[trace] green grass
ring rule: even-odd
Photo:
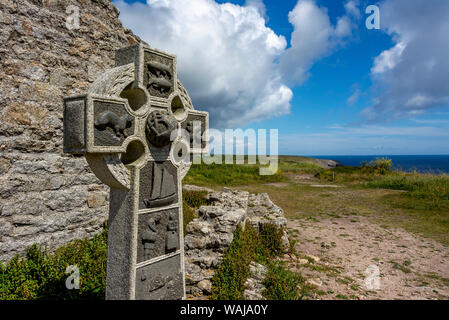
[[[373,181],[368,182],[366,186],[370,188],[381,188],[408,191],[403,196],[403,198],[408,200],[408,205],[405,206],[409,208],[430,209],[428,210],[437,209],[449,210],[449,175],[435,175],[411,173],[403,173],[397,172],[389,175],[383,176]]]
[[[256,230],[251,225],[247,225],[244,230],[239,224],[236,230],[235,229],[233,240],[230,246],[223,255],[223,262],[215,273],[212,279],[212,294],[211,298],[214,300],[239,300],[243,299],[243,293],[245,289],[245,283],[250,275],[250,271],[249,264],[255,259],[259,246],[259,236]]]
[[[318,172],[323,170],[319,165],[315,163],[312,159],[304,157],[279,156],[279,168],[282,172],[301,173],[312,173],[314,174]]]
[[[201,164],[193,164],[183,181],[186,184],[192,184],[202,186],[239,186],[244,185],[285,181],[287,180],[279,171],[273,175],[259,175],[259,165],[251,165],[245,164],[241,165],[233,164],[211,164],[207,165],[203,163]]]

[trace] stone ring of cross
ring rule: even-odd
[[[64,152],[75,154],[84,154],[94,174],[104,183],[111,187],[110,198],[106,299],[179,299],[185,297],[183,227],[182,222],[182,180],[190,167],[193,154],[207,152],[208,113],[194,110],[190,97],[177,77],[176,57],[144,45],[140,44],[116,50],[115,67],[104,72],[90,87],[86,94],[64,98]]]
[[[179,150],[188,150],[189,154],[202,153],[206,151],[207,140],[204,136],[201,149],[196,148],[180,134],[173,138],[175,129],[183,129],[194,135],[191,129],[193,121],[199,122],[202,135],[208,125],[208,113],[194,110],[190,97],[181,82],[177,80],[176,57],[142,45],[137,45],[116,51],[116,67],[108,70],[91,85],[87,94],[65,98],[64,123],[64,153],[84,154],[92,170],[105,184],[115,188],[130,188],[129,166],[143,166],[148,160],[164,161],[169,158],[176,166],[182,166],[181,177],[186,174],[190,165],[189,157],[178,157]]]

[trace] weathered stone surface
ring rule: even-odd
[[[168,162],[163,163],[161,162],[148,162],[145,167],[140,170],[139,206],[139,209],[153,208],[178,202],[178,181],[177,170],[175,166]]]
[[[179,216],[178,209],[176,208],[153,213],[141,214],[139,216],[137,255],[137,263],[142,262],[166,254],[173,252],[179,249],[180,245],[179,230]]]
[[[5,227],[0,228],[0,260],[5,261],[17,253],[23,254],[32,243],[45,244],[51,249],[75,238],[89,237],[100,231],[108,213],[108,205],[88,191],[93,186],[99,187],[98,192],[106,193],[108,189],[91,172],[84,158],[62,155],[62,108],[61,103],[63,96],[83,93],[91,83],[95,72],[101,73],[114,66],[114,50],[141,41],[123,26],[118,18],[118,11],[109,0],[94,1],[74,0],[63,1],[47,0],[43,1],[25,0],[20,1],[0,0],[0,154],[0,225]],[[66,9],[69,4],[80,7],[80,29],[71,31],[66,28]]]
[[[198,218],[189,223],[186,228],[185,245],[185,253],[186,257],[185,264],[187,293],[195,297],[210,294],[209,283],[213,276],[215,271],[221,264],[224,251],[229,247],[233,239],[233,234],[239,223],[243,226],[249,223],[259,230],[263,224],[273,224],[279,228],[286,228],[286,221],[282,209],[274,204],[266,193],[253,195],[245,191],[235,191],[225,187],[220,193],[209,189],[208,199],[211,205],[199,207]],[[254,275],[248,282],[249,289],[245,293],[246,299],[262,299],[261,293],[263,289],[262,283],[266,270],[263,266],[252,264],[250,269]],[[286,231],[284,231],[283,244],[285,251],[290,247]],[[190,190],[204,190],[195,186],[186,186]]]
[[[174,256],[156,263],[140,267],[136,270],[136,294],[135,298],[139,300],[171,300],[178,299],[184,295],[184,290],[182,278],[183,274],[180,266],[181,260],[179,255]]]
[[[262,294],[265,288],[263,282],[267,273],[267,268],[260,264],[251,261],[250,268],[250,276],[245,283],[246,288],[243,294],[245,300],[264,300],[263,296]]]

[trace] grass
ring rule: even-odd
[[[273,175],[259,175],[259,165],[253,165],[247,164],[243,165],[233,164],[225,164],[223,161],[223,164],[207,164],[203,163],[199,164],[193,164],[183,181],[186,184],[193,184],[201,186],[207,186],[211,187],[216,186],[239,186],[249,184],[255,184],[285,181],[288,179],[281,174],[279,170]]]
[[[367,187],[372,188],[381,188],[408,191],[403,197],[409,203],[402,203],[402,206],[409,208],[417,208],[423,210],[431,210],[436,209],[449,210],[449,175],[435,175],[411,173],[396,172],[367,183]]]
[[[399,227],[411,232],[435,239],[449,245],[449,176],[399,172],[391,170],[392,164],[389,159],[378,159],[359,167],[342,166],[330,169],[323,169],[312,159],[305,157],[279,156],[279,169],[275,176],[259,176],[258,165],[194,165],[185,179],[185,183],[218,187],[225,186],[237,187],[252,192],[267,192],[272,200],[284,209],[287,217],[291,219],[303,218],[317,219],[321,216],[333,217],[368,215],[372,221],[388,227]],[[316,183],[334,183],[343,187],[329,189],[311,187],[305,183],[297,183],[295,177],[305,174],[316,178]],[[284,182],[276,186],[265,185],[271,182]],[[357,218],[351,219],[356,222]]]
[[[273,261],[269,263],[268,270],[264,283],[265,289],[262,296],[268,300],[298,300],[303,298],[309,296],[311,291],[313,290],[311,286],[307,284],[304,278],[297,273],[295,273],[287,269],[284,262]]]
[[[271,224],[266,224],[262,226],[260,232],[256,230],[248,223],[244,229],[239,225],[235,231],[233,240],[230,247],[226,251],[223,256],[223,262],[215,273],[212,282],[213,285],[211,298],[215,300],[238,300],[243,299],[243,293],[245,289],[245,283],[250,275],[250,264],[253,260],[267,266],[267,273],[263,283],[265,288],[262,294],[266,300],[294,300],[303,299],[311,295],[314,289],[311,285],[307,284],[304,278],[297,273],[290,271],[284,262],[277,260],[277,257],[282,253],[281,246],[281,239],[284,231]]]
[[[311,173],[315,174],[317,172],[323,169],[311,159],[306,157],[286,156],[280,156],[279,159],[279,168],[281,172],[288,173]]]

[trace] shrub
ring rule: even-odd
[[[281,252],[281,238],[283,234],[283,229],[277,229],[273,224],[266,224],[262,226],[260,234],[256,229],[248,223],[243,230],[239,224],[234,233],[234,237],[230,246],[223,255],[223,262],[215,273],[212,282],[213,286],[212,291],[212,299],[217,300],[236,300],[243,299],[243,293],[245,289],[245,283],[249,276],[250,271],[249,266],[252,260],[260,263],[267,264],[274,257]]]
[[[0,294],[0,300],[43,299],[104,299],[107,252],[107,225],[102,232],[96,235],[93,239],[77,240],[72,241],[60,247],[53,253],[48,252],[44,247],[35,244],[27,250],[26,257],[22,258],[17,255],[6,264],[0,264],[1,273],[0,278],[1,289]],[[64,272],[69,265],[75,265],[79,268],[80,276],[80,290],[68,290],[64,284],[69,275]]]
[[[284,229],[276,227],[274,224],[262,224],[260,232],[260,241],[259,248],[264,251],[261,254],[261,261],[277,256],[279,256],[282,252],[282,238],[284,233]]]
[[[189,206],[193,208],[198,208],[203,205],[207,204],[206,196],[209,192],[205,191],[183,190],[182,194],[183,196],[183,201]]]
[[[203,205],[207,205],[207,201],[205,197],[207,195],[207,191],[201,191],[183,190],[182,197],[183,195],[183,225],[184,235],[186,235],[186,228],[187,224],[197,217],[196,209]]]
[[[392,160],[385,158],[376,158],[378,159],[368,162],[370,163],[362,162],[361,167],[351,166],[338,166],[338,167],[318,172],[315,176],[320,180],[331,181],[342,183],[348,182],[353,183],[357,183],[371,181],[375,180],[381,176],[386,175],[392,173]]]
[[[387,173],[391,172],[392,166],[392,160],[387,158],[381,157],[383,158],[377,158],[369,163],[369,166],[373,167],[376,172],[383,175]]]
[[[264,284],[266,288],[263,293],[264,297],[269,300],[297,300],[302,297],[300,285],[304,283],[304,279],[299,275],[285,268],[284,263],[276,261],[277,262],[270,262],[268,266],[268,271],[265,279]]]
[[[245,289],[245,283],[249,275],[249,264],[254,260],[256,248],[258,247],[259,238],[258,232],[249,224],[243,229],[239,224],[234,232],[234,237],[230,246],[223,255],[223,261],[222,263],[215,273],[212,279],[212,300],[238,300],[243,299],[243,292]]]

